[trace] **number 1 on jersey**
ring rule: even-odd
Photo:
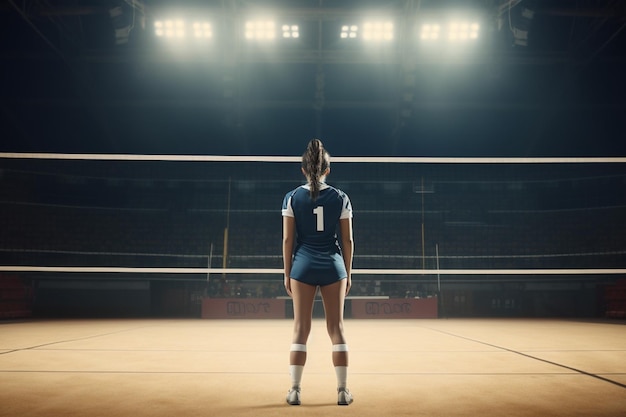
[[[319,206],[314,209],[313,208],[313,212],[316,216],[317,226],[317,231],[324,231],[324,213],[323,206]]]

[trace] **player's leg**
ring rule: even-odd
[[[291,279],[291,286],[293,303],[294,319],[294,324],[292,342],[290,353],[290,374],[292,387],[287,396],[287,402],[292,405],[300,405],[300,390],[303,371],[307,356],[306,345],[311,328],[312,314],[314,300],[317,287]]]
[[[338,400],[338,405],[348,405],[353,401],[352,396],[347,389],[348,349],[344,333],[343,322],[343,317],[345,298],[346,285],[347,281],[344,279],[331,284],[320,287],[325,311],[327,330],[333,346],[332,351],[332,359],[337,378]]]
[[[311,329],[312,315],[313,305],[317,287],[315,286],[291,279],[291,283],[294,317],[294,322],[292,342],[294,344],[306,345]],[[304,365],[306,361],[306,351],[292,351],[290,358],[290,364]]]

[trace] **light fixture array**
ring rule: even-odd
[[[479,38],[480,24],[476,22],[460,21],[452,21],[444,25],[435,22],[422,24],[419,36],[422,41],[434,42],[439,41],[459,42],[468,41],[474,41]]]
[[[419,40],[432,43],[442,41],[455,42],[474,41],[479,38],[480,30],[480,24],[476,22],[464,21],[452,21],[447,23],[434,22],[424,23],[420,26],[417,36]],[[188,22],[182,19],[166,19],[154,21],[154,32],[157,37],[162,38],[181,39],[185,38],[210,39],[214,37],[214,30],[212,24],[207,21],[198,21]],[[279,25],[273,20],[266,19],[264,20],[250,20],[246,21],[243,32],[245,39],[252,41],[270,41],[280,38],[287,40],[300,39],[300,26],[292,23],[286,23]],[[360,39],[367,42],[389,42],[395,39],[394,24],[390,21],[367,21],[361,25],[353,24],[340,25],[339,39],[354,40]]]
[[[181,19],[169,19],[165,20],[155,20],[154,25],[155,34],[157,37],[168,38],[174,38],[181,39],[189,37],[193,37],[199,39],[207,39],[213,37],[213,31],[211,23],[204,21],[195,21],[190,24],[186,21]]]

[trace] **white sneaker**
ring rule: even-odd
[[[300,393],[300,388],[298,387],[292,387],[294,388],[290,389],[288,393],[286,398],[286,402],[290,405],[299,405],[301,404]]]
[[[353,397],[352,395],[347,388],[338,388],[338,400],[337,404],[339,405],[343,405],[347,406],[353,402]]]

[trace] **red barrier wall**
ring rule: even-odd
[[[33,292],[29,280],[23,279],[17,275],[5,274],[0,274],[0,318],[19,318],[32,316]]]
[[[285,319],[285,299],[265,299],[243,298],[205,298],[202,302],[202,318],[221,319]]]
[[[359,319],[394,319],[417,318],[438,318],[437,298],[414,299],[414,298],[401,299],[352,299],[351,317]]]

